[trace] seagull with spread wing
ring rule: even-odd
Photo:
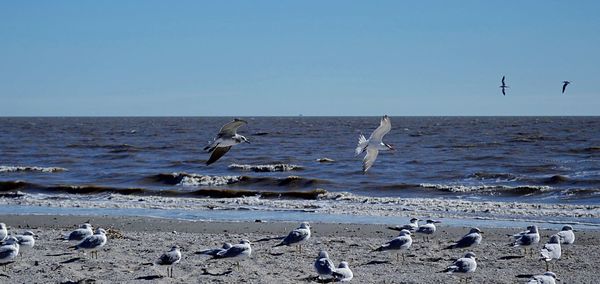
[[[207,166],[215,162],[228,152],[232,146],[242,143],[251,143],[244,136],[237,134],[237,129],[243,125],[247,124],[247,122],[243,120],[235,118],[233,121],[226,124],[222,127],[217,135],[211,143],[204,148],[204,150],[212,153],[209,159],[206,163]]]
[[[572,82],[568,81],[563,81],[562,92],[562,94],[564,94],[566,90],[566,87]]]
[[[391,119],[386,115],[380,120],[380,126],[375,130],[367,140],[362,133],[359,137],[359,142],[357,146],[355,151],[357,156],[366,151],[366,155],[363,159],[363,172],[365,173],[371,168],[375,161],[378,155],[379,151],[394,150],[393,146],[382,141],[383,137],[391,130]]]
[[[498,86],[502,89],[502,93],[505,97],[506,94],[505,89],[510,87],[506,85],[505,82],[505,76],[503,76],[501,81],[502,85],[500,86]]]

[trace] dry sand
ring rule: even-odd
[[[282,236],[299,224],[293,223],[221,222],[199,222],[133,217],[30,216],[0,215],[0,222],[7,223],[11,232],[20,232],[27,228],[39,235],[35,249],[26,252],[5,272],[0,268],[0,283],[312,283],[316,274],[312,266],[319,249],[326,249],[336,265],[343,260],[348,261],[355,277],[352,283],[459,283],[459,277],[440,272],[456,258],[464,254],[466,250],[441,250],[445,245],[463,235],[469,229],[461,227],[447,227],[442,224],[431,243],[424,243],[418,235],[407,254],[406,262],[396,261],[395,254],[371,253],[372,248],[397,235],[396,231],[388,230],[385,225],[331,224],[313,224],[313,238],[306,244],[302,254],[289,247],[272,248],[278,241],[257,241],[267,237]],[[519,249],[509,247],[507,234],[513,234],[521,229],[496,229],[482,228],[485,232],[482,244],[471,250],[478,255],[478,268],[473,277],[473,283],[525,283],[529,275],[543,273],[545,269],[544,263],[537,260],[537,254],[533,257],[523,257]],[[577,233],[577,244],[568,248],[574,257],[560,259],[553,270],[566,283],[599,283],[595,277],[600,263],[599,231],[585,231]],[[69,244],[56,239],[87,219],[95,226],[109,229],[109,242],[99,253],[99,259],[68,250]],[[206,248],[219,247],[224,241],[237,242],[243,237],[253,241],[253,253],[251,258],[242,261],[239,269],[229,260],[211,260],[207,257],[194,253]],[[166,278],[165,268],[150,264],[163,252],[169,249],[174,243],[182,246],[183,259],[174,269],[175,279]],[[553,231],[541,230],[542,244]]]

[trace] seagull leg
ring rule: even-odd
[[[402,253],[402,257],[404,263],[405,260],[405,253]]]
[[[544,262],[546,263],[546,272],[549,271],[548,262],[549,261]]]

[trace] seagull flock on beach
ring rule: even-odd
[[[554,284],[558,279],[554,272],[549,271],[549,265],[554,263],[561,258],[565,246],[575,244],[575,235],[572,226],[567,225],[559,232],[550,236],[549,240],[539,251],[539,260],[546,262],[546,272],[542,274],[533,276],[527,283],[531,284],[535,283]],[[386,252],[396,252],[396,262],[400,261],[400,253],[404,262],[406,252],[410,250],[413,243],[412,233],[423,234],[429,237],[436,232],[435,224],[441,221],[427,220],[426,224],[418,225],[419,218],[412,218],[409,224],[388,228],[392,230],[400,230],[399,235],[371,251],[375,253]],[[24,249],[32,250],[35,244],[36,235],[30,231],[15,235],[9,234],[7,227],[4,223],[0,223],[0,263],[6,272],[8,265],[16,261],[19,254],[23,254]],[[98,253],[108,242],[107,231],[99,227],[94,231],[91,224],[85,223],[59,239],[65,242],[77,242],[69,249],[89,251],[92,258],[98,258]],[[321,248],[314,262],[314,268],[317,275],[313,280],[332,282],[332,281],[347,282],[353,279],[354,275],[347,261],[341,261],[337,267],[330,258],[328,252]],[[196,254],[208,255],[215,259],[230,259],[236,262],[238,269],[242,260],[251,257],[252,253],[251,241],[244,239],[237,244],[224,243],[222,247],[202,250]],[[447,268],[440,272],[460,275],[460,281],[467,283],[477,269],[476,254],[468,250],[463,256],[452,262]],[[289,246],[297,246],[297,253],[302,253],[301,246],[308,243],[312,237],[311,228],[308,222],[302,222],[299,227],[289,232],[285,237],[268,239],[282,239],[282,241],[272,247]],[[510,236],[511,240],[509,245],[513,247],[522,247],[531,251],[541,241],[537,225],[531,225],[526,230]],[[167,277],[174,277],[173,267],[182,260],[182,254],[180,246],[175,244],[166,252],[158,257],[153,263],[167,267]],[[468,233],[445,249],[470,249],[482,243],[482,231],[478,228],[471,228]]]

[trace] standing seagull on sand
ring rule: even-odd
[[[546,271],[549,271],[549,262],[553,260],[557,260],[560,259],[561,255],[561,251],[560,238],[559,236],[555,234],[550,237],[549,241],[545,244],[540,253],[541,255],[540,259],[546,262]]]
[[[173,265],[179,263],[182,257],[179,246],[175,245],[167,252],[161,255],[161,256],[156,263],[159,265],[168,265],[167,268],[167,277],[169,277],[173,278]]]
[[[388,229],[393,230],[400,231],[404,229],[405,229],[411,232],[411,233],[416,231],[419,227],[418,221],[420,221],[420,219],[416,218],[411,218],[409,224],[406,224],[402,226],[388,227]]]
[[[81,249],[85,251],[90,249],[92,257],[98,258],[97,250],[103,247],[107,242],[106,232],[103,228],[98,228],[93,235],[88,236],[82,240],[78,245],[70,247],[77,250]]]
[[[335,266],[333,262],[329,259],[329,257],[328,253],[324,250],[320,250],[318,256],[315,261],[314,265],[315,269],[318,274],[317,279],[319,282],[326,277],[332,276],[332,274],[335,270]]]
[[[5,271],[8,264],[14,262],[19,253],[19,247],[18,240],[14,237],[10,236],[12,237],[8,237],[2,246],[0,246],[0,265],[3,266]]]
[[[402,230],[397,237],[380,246],[380,247],[373,251],[385,251],[394,250],[399,251],[408,250],[412,244],[411,232],[407,230]],[[396,255],[397,262],[399,259],[399,253],[397,253]],[[403,260],[404,261],[406,256],[402,252]]]
[[[562,94],[564,94],[566,90],[567,85],[571,84],[570,83],[570,81],[563,81],[562,92]]]
[[[349,282],[353,277],[353,273],[349,267],[348,262],[344,261],[342,261],[339,265],[338,267],[332,274],[335,278],[336,281],[345,282]]]
[[[77,229],[73,231],[67,236],[65,237],[65,241],[80,241],[89,236],[93,235],[92,225],[88,223],[84,223]]]
[[[237,134],[237,129],[243,125],[247,124],[247,122],[243,120],[235,118],[233,121],[226,124],[222,127],[217,135],[211,143],[204,148],[205,151],[212,153],[209,159],[206,163],[207,166],[215,162],[228,152],[232,146],[242,143],[250,143],[244,136]]]
[[[527,283],[528,284],[554,284],[557,282],[555,281],[560,281],[559,277],[558,279],[555,273],[551,272],[547,272],[541,275],[536,275],[531,278]]]
[[[512,244],[513,247],[518,247],[520,246],[524,248],[524,254],[528,253],[527,252],[527,247],[534,246],[538,244],[540,240],[540,236],[538,231],[538,227],[536,225],[532,225],[527,227],[528,230],[519,233],[512,236],[514,240]],[[533,248],[529,251],[533,254]]]
[[[436,232],[436,228],[435,223],[442,223],[439,221],[429,219],[425,221],[427,223],[420,226],[419,227],[416,232],[424,235],[423,239],[427,238],[427,242],[429,242],[429,236],[427,235],[432,235]]]
[[[505,89],[510,87],[506,85],[505,82],[505,76],[503,76],[501,81],[502,85],[500,86],[498,86],[502,89],[502,93],[505,97],[506,94]]]
[[[560,239],[561,245],[570,245],[574,244],[575,240],[575,236],[573,228],[569,225],[563,226],[561,231],[557,233]],[[561,247],[561,249],[564,253],[566,258],[568,258],[567,254],[567,250],[563,247]]]
[[[232,245],[231,247],[225,250],[218,253],[213,257],[214,259],[229,258],[236,260],[236,265],[239,269],[240,266],[239,261],[241,259],[250,257],[252,252],[251,245],[250,241],[246,239],[242,239],[239,244]]]
[[[285,245],[288,246],[294,244],[298,245],[299,252],[302,253],[302,244],[311,238],[311,233],[310,226],[308,222],[303,222],[299,227],[291,231],[282,241],[282,242],[274,246],[276,247]]]
[[[368,140],[361,134],[359,137],[359,142],[357,146],[355,151],[357,156],[366,151],[366,155],[363,159],[363,172],[366,173],[372,166],[376,159],[378,155],[379,151],[394,150],[393,146],[382,141],[383,137],[391,130],[391,119],[386,115],[380,120],[380,126],[375,130],[373,132]]]

